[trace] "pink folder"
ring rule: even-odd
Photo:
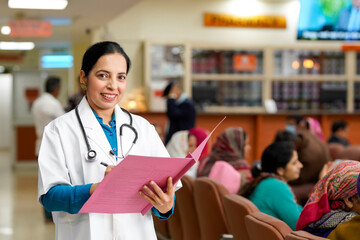
[[[166,190],[167,182],[168,177],[172,177],[174,183],[178,181],[198,160],[204,148],[212,133],[226,117],[225,116],[201,144],[197,147],[195,151],[184,158],[153,157],[129,155],[120,163],[103,179],[94,192],[80,210],[80,213],[140,213],[144,216],[153,206],[140,196],[139,192],[143,186],[147,184],[152,180],[156,182],[162,190]]]

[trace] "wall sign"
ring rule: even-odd
[[[11,30],[9,36],[16,37],[50,37],[52,34],[52,27],[51,23],[47,21],[33,20],[16,20],[12,21],[9,21],[9,26]]]
[[[208,27],[237,27],[260,28],[286,28],[286,20],[285,16],[269,16],[265,15],[261,16],[256,16],[244,17],[232,15],[225,14],[221,14],[205,13],[204,16],[204,25]]]

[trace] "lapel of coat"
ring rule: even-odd
[[[105,153],[110,153],[108,152],[112,149],[109,143],[101,126],[97,120],[88,103],[85,97],[84,97],[80,103],[79,106],[79,112],[87,137],[88,137],[91,148],[96,148],[100,147]]]

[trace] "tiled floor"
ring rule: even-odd
[[[55,231],[53,223],[45,223],[41,205],[37,201],[37,170],[33,168],[11,169],[10,151],[0,150],[0,240],[21,240],[28,239],[37,240],[54,239],[54,233]]]

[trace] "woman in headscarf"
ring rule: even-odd
[[[249,149],[248,140],[247,136],[244,130],[240,127],[232,127],[228,128],[218,136],[213,145],[210,154],[206,157],[201,160],[199,168],[199,176],[208,176],[215,162],[219,161],[223,161],[227,162],[235,168],[236,170],[244,172],[245,177],[251,176],[249,164],[246,162],[245,158]]]
[[[189,130],[189,134],[195,136],[196,140],[196,147],[198,147],[208,135],[209,134],[207,130],[202,128],[196,127]],[[202,152],[199,159],[201,159],[206,156],[208,155],[208,143],[206,143],[206,144],[203,151]]]
[[[277,218],[285,222],[294,230],[301,211],[302,207],[296,203],[295,198],[287,182],[297,179],[299,177],[302,166],[301,162],[298,159],[297,153],[293,144],[289,142],[281,141],[283,142],[275,142],[268,146],[264,151],[261,158],[261,170],[258,176],[252,181],[243,186],[240,190],[238,194],[249,199],[257,206],[260,211]]]
[[[183,158],[194,151],[198,145],[196,137],[194,135],[190,134],[188,130],[183,130],[181,131],[175,132],[166,146],[166,148],[170,156],[175,158]],[[196,163],[188,170],[186,174],[195,178],[197,175],[198,163]]]
[[[338,226],[340,227],[359,214],[360,201],[359,194],[359,183],[360,165],[359,161],[345,160],[339,163],[330,170],[315,186],[313,191],[300,215],[297,225],[297,230],[304,230],[318,236],[333,239],[339,239],[336,238]],[[343,238],[344,239],[354,239],[350,237]],[[356,231],[359,235],[359,230]]]
[[[324,137],[320,123],[315,119],[310,117],[307,117],[306,119],[309,131],[313,134],[314,134],[319,137],[319,138],[323,143],[324,141]]]

